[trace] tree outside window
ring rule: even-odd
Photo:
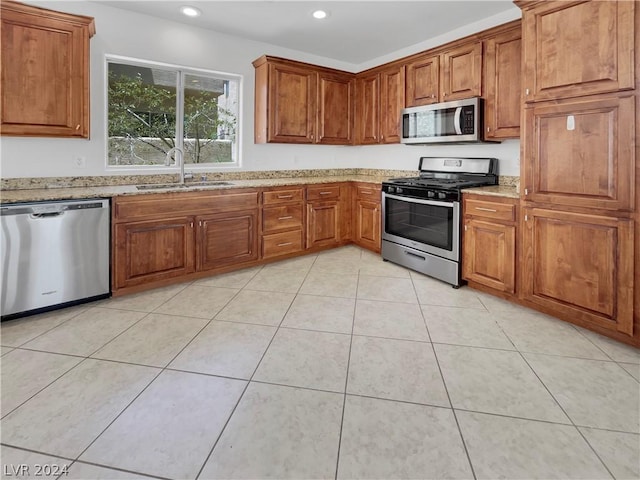
[[[185,151],[185,164],[237,164],[237,133],[239,80],[230,76],[221,76],[214,74],[192,73],[181,70],[136,63],[132,64],[108,61],[108,165],[113,166],[133,166],[164,165],[167,153],[172,148],[179,147]],[[182,118],[182,123],[176,123],[176,118]]]

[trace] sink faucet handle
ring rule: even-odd
[[[192,179],[194,178],[193,173],[189,172],[185,172],[184,177],[184,179]]]

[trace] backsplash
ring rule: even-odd
[[[156,174],[154,175],[124,175],[102,176],[52,177],[20,178],[3,178],[0,182],[0,190],[20,190],[109,186],[164,183],[178,182],[178,174]],[[346,169],[314,169],[292,170],[254,171],[224,172],[215,172],[203,173],[207,180],[249,180],[279,178],[294,178],[328,176],[360,175],[386,177],[408,177],[417,175],[418,171],[405,170],[371,169],[361,168],[350,168]],[[499,185],[518,187],[519,183],[519,176],[499,176]],[[202,180],[201,176],[196,176],[192,181]]]
[[[179,177],[177,174],[156,174],[154,175],[124,175],[102,176],[55,177],[17,178],[2,178],[0,184],[0,190],[46,189],[55,188],[88,187],[166,183],[177,182]],[[417,175],[416,171],[367,169],[348,168],[350,169],[314,169],[292,170],[254,171],[224,172],[210,172],[201,174],[208,180],[248,180],[278,178],[289,178],[354,175],[403,176]],[[199,181],[204,179],[197,174],[192,181]]]

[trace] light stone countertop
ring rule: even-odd
[[[330,175],[326,176],[295,177],[291,178],[272,178],[241,180],[229,180],[230,185],[196,186],[185,188],[176,187],[176,188],[138,190],[135,185],[118,185],[83,187],[51,188],[6,190],[0,191],[0,203],[5,204],[24,202],[47,201],[92,198],[105,198],[129,195],[142,195],[181,192],[187,192],[245,188],[253,188],[331,183],[353,181],[378,184],[392,177],[386,176],[364,175]]]
[[[503,197],[509,198],[513,198],[518,199],[520,195],[517,188],[515,186],[507,185],[493,185],[489,186],[479,187],[463,189],[462,192],[465,193],[470,193],[480,195]]]

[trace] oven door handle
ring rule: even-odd
[[[454,120],[454,125],[455,131],[457,135],[462,135],[461,116],[462,111],[462,107],[458,107],[455,109]]]
[[[418,199],[411,197],[406,197],[394,195],[387,194],[386,192],[382,194],[387,198],[393,199],[401,201],[405,201],[411,203],[417,203],[426,205],[430,205],[446,207],[453,207],[456,202],[443,202],[428,200]]]

